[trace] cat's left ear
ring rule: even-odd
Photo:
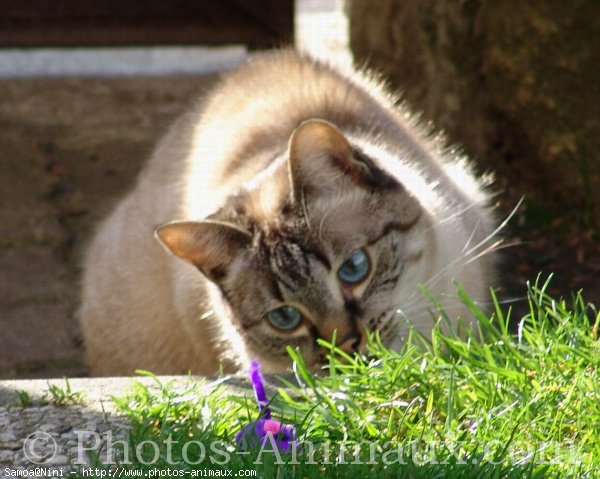
[[[346,187],[350,184],[361,187],[372,187],[377,185],[382,173],[370,160],[359,155],[352,147],[342,132],[329,122],[315,119],[306,121],[300,124],[292,134],[289,146],[289,171],[292,190],[292,200],[297,201],[303,195],[309,195],[314,192],[322,193]]]
[[[198,222],[190,221],[172,222],[158,228],[155,233],[159,241],[171,252],[185,261],[194,265],[203,272],[206,277],[213,281],[217,281],[225,275],[233,259],[245,248],[250,244],[251,240],[250,234],[229,223],[210,220],[205,220]]]

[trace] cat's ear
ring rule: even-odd
[[[207,278],[213,281],[217,281],[225,276],[226,272],[234,257],[238,255],[242,249],[248,246],[252,240],[250,234],[229,223],[207,220],[198,222],[188,221],[174,222],[163,225],[156,230],[155,235],[163,245],[175,255],[199,268]]]
[[[315,120],[304,121],[296,128],[291,137],[289,147],[289,171],[292,190],[292,199],[296,201],[303,195],[310,195],[313,191],[321,193],[328,190],[332,191],[343,187],[349,182],[362,186],[372,185],[374,179],[372,170],[363,158],[359,158],[344,135],[332,124],[323,120]]]

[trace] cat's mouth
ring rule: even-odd
[[[392,343],[398,331],[398,322],[396,321],[398,313],[397,309],[383,311],[379,316],[378,316],[369,320],[367,323],[367,336],[377,341],[381,342],[384,346],[389,347]]]
[[[339,349],[344,354],[336,354],[335,351],[327,347],[321,347],[315,360],[308,366],[314,371],[321,369],[330,363],[330,356],[333,354],[338,359],[344,361],[344,355],[352,356],[357,355],[367,359],[369,358],[369,344],[373,341],[380,342],[384,347],[389,347],[393,344],[398,328],[398,322],[396,321],[397,313],[397,309],[384,311],[378,316],[367,321],[363,327],[364,329],[362,333],[357,335],[356,339],[351,346],[348,340],[342,344],[337,344],[335,349]]]

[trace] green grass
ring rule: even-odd
[[[229,471],[250,470],[265,478],[475,478],[499,478],[596,477],[600,468],[600,345],[598,339],[598,313],[578,295],[570,303],[554,300],[545,293],[546,284],[529,288],[530,313],[519,321],[515,335],[509,330],[509,320],[496,300],[492,317],[481,312],[459,288],[459,293],[477,317],[480,331],[463,339],[436,329],[431,344],[413,334],[401,352],[391,352],[372,337],[368,357],[350,357],[330,344],[322,343],[331,353],[326,375],[315,375],[308,371],[301,357],[295,350],[288,350],[295,362],[295,381],[280,380],[282,385],[270,404],[275,418],[298,426],[299,440],[306,444],[298,448],[296,456],[272,452],[271,443],[246,455],[236,454],[235,435],[246,421],[258,418],[252,393],[233,395],[223,384],[205,395],[201,384],[191,379],[185,388],[159,383],[158,394],[136,383],[128,397],[117,399],[118,407],[131,417],[130,456],[126,461],[107,461],[102,452],[93,458],[92,466],[107,469],[118,467],[148,471]]]
[[[27,407],[31,405],[33,401],[33,399],[30,394],[26,391],[22,390],[16,390],[17,399],[16,402],[15,406],[20,407]]]
[[[84,392],[77,392],[72,390],[68,378],[64,377],[65,384],[64,388],[56,384],[51,384],[48,380],[48,390],[45,396],[53,405],[64,407],[71,405],[83,404],[85,400]]]

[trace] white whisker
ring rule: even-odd
[[[457,296],[445,295],[440,301],[428,303],[425,307],[421,304],[415,304],[408,307],[402,307],[395,310],[394,316],[400,316],[404,319],[418,324],[418,320],[424,316],[430,316],[437,311],[441,311],[449,313],[464,306],[463,301]],[[474,303],[479,307],[485,309],[496,305],[497,304],[504,306],[521,303],[527,299],[526,296],[508,298],[494,301],[492,299],[485,301],[479,301]]]
[[[466,255],[470,255],[476,249],[490,240],[498,234],[501,230],[505,228],[511,219],[515,216],[517,211],[523,203],[524,199],[523,196],[514,208],[500,224],[498,227],[478,244],[466,252]]]
[[[493,243],[485,249],[474,256],[470,258],[463,263],[463,266],[471,263],[476,260],[477,260],[486,255],[499,250],[501,245],[504,241],[501,239]]]
[[[477,230],[479,225],[480,225],[480,221],[477,221],[477,222],[474,227],[463,248],[461,252],[463,254],[465,254],[465,252],[471,243]]]
[[[471,203],[462,209],[439,221],[438,224],[442,224],[453,220],[456,218],[461,216],[477,206],[477,204],[475,203]]]
[[[435,274],[422,284],[424,288],[429,289],[437,283],[443,276],[446,272],[456,267],[457,265],[464,266],[480,258],[497,250],[503,242],[503,240],[497,240],[491,245],[486,247],[486,244],[496,236],[502,229],[506,227],[509,222],[515,215],[524,200],[522,197],[513,209],[495,230],[485,238],[467,250],[463,249],[463,254],[452,261],[448,263]],[[477,224],[466,243],[470,243],[477,227]],[[416,292],[407,299],[412,300]],[[486,248],[482,251],[477,251],[484,247]]]

